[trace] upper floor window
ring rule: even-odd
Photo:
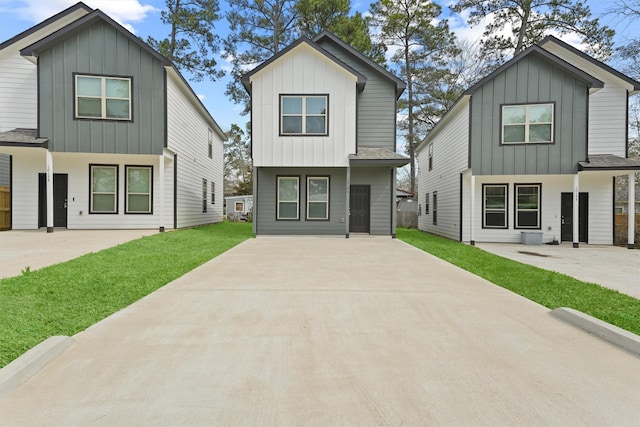
[[[428,169],[430,172],[433,168],[433,143],[430,143],[428,147]]]
[[[506,105],[502,107],[502,144],[509,144],[532,143],[549,143],[553,142],[554,127],[553,123],[554,115],[554,104],[529,104],[527,105]]]
[[[211,158],[213,157],[213,133],[211,129],[209,129],[208,132],[208,157]]]
[[[75,78],[76,87],[75,96],[75,118],[85,118],[117,120],[131,120],[131,78],[76,75]]]
[[[280,135],[328,135],[327,111],[328,103],[328,95],[280,95],[280,109],[281,113],[280,122]]]

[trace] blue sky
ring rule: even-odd
[[[165,0],[84,0],[86,4],[93,8],[100,9],[122,24],[135,34],[145,39],[148,35],[158,38],[165,38],[169,29],[161,24],[160,12],[165,6]],[[0,0],[0,42],[10,38],[62,10],[76,3],[76,0]],[[228,77],[216,82],[205,81],[201,82],[190,81],[192,86],[223,130],[228,130],[232,123],[239,123],[242,127],[249,117],[240,115],[241,107],[230,102],[224,95],[226,85],[229,80]],[[621,25],[611,16],[603,16],[609,1],[587,1],[594,15],[601,18],[602,23],[616,28],[617,33],[616,42],[623,42],[626,37],[632,36],[633,25]],[[469,28],[461,17],[457,16],[449,16],[449,24],[459,37],[477,41],[482,32],[482,27]],[[222,19],[216,23],[216,33],[224,37],[227,32],[226,20]],[[367,11],[370,1],[352,1],[352,7],[363,12]],[[445,5],[451,2],[441,0],[436,2],[443,5],[443,12],[448,13],[448,9]],[[225,69],[231,69],[230,65],[221,59],[217,62]],[[220,0],[220,7],[226,8],[226,0]]]

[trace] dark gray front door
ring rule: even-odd
[[[561,193],[561,241],[573,241],[573,193]],[[579,195],[579,242],[587,242],[588,228],[588,193],[581,192]]]
[[[54,174],[53,179],[54,227],[67,227],[67,222],[68,174]],[[46,174],[42,173],[39,176],[39,227],[47,227],[47,205]]]
[[[349,232],[370,232],[370,185],[352,185],[350,188],[350,205],[349,228]]]

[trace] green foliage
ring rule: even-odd
[[[488,54],[502,56],[504,52],[510,50],[517,54],[528,47],[540,41],[552,30],[562,34],[576,33],[587,47],[587,53],[601,59],[607,59],[612,53],[614,31],[606,26],[601,26],[598,18],[591,18],[591,11],[584,0],[460,0],[450,8],[456,12],[469,11],[468,25],[477,25],[490,14],[492,18],[486,27],[483,42],[484,51]]]
[[[212,80],[222,77],[224,73],[216,69],[217,64],[213,56],[219,49],[220,38],[214,32],[214,24],[219,18],[218,14],[219,10],[218,0],[166,0],[166,10],[161,11],[161,19],[164,24],[170,26],[170,36],[160,41],[148,36],[147,43],[170,60],[182,71],[186,71],[197,81],[202,80],[205,76]]]
[[[551,309],[562,307],[569,307],[590,315],[639,335],[640,333],[640,300],[594,284],[580,281],[569,276],[528,265],[494,255],[475,247],[416,230],[397,229],[397,237],[406,242],[485,279]]]
[[[253,175],[252,160],[250,154],[250,142],[245,133],[237,124],[232,124],[230,131],[227,134],[229,139],[225,142],[224,149],[224,190],[225,194],[238,195],[248,195],[253,193]]]
[[[0,368],[30,348],[49,337],[57,335],[74,335],[115,312],[125,307],[247,239],[253,236],[250,224],[238,223],[222,223],[203,227],[156,234],[95,253],[91,253],[76,259],[11,278],[0,280]]]
[[[295,8],[296,0],[228,0],[229,10],[226,15],[229,26],[229,34],[224,41],[225,56],[233,65],[232,75],[233,79],[227,86],[226,94],[234,103],[245,104],[244,115],[250,111],[250,101],[247,93],[240,83],[240,79],[245,72],[268,59],[292,42],[295,37],[295,27],[297,20],[297,14]]]

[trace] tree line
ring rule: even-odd
[[[398,129],[411,162],[406,184],[407,191],[416,192],[415,149],[440,119],[453,105],[463,91],[506,60],[541,40],[550,33],[575,35],[588,53],[605,62],[616,52],[634,65],[639,65],[640,39],[630,40],[627,45],[614,49],[614,30],[603,24],[592,13],[585,0],[457,0],[445,11],[440,4],[427,0],[375,0],[365,14],[352,10],[351,0],[166,0],[166,9],[161,12],[161,20],[170,30],[166,38],[159,40],[149,37],[148,43],[176,64],[180,70],[195,80],[209,79],[215,81],[225,75],[215,58],[223,58],[232,64],[231,77],[224,94],[233,102],[243,106],[245,115],[250,110],[249,97],[239,81],[242,74],[273,56],[300,36],[312,38],[324,30],[329,30],[350,45],[404,80],[408,87],[398,102]],[[225,194],[249,194],[252,190],[252,170],[249,152],[249,131],[234,123],[229,131],[229,140],[225,147]],[[457,38],[451,30],[447,19],[453,12],[465,16],[469,26],[485,25],[484,35],[475,43]],[[613,0],[608,13],[622,21],[628,19],[630,23],[640,15],[640,0]],[[216,25],[225,19],[229,29],[225,38],[216,33]]]

